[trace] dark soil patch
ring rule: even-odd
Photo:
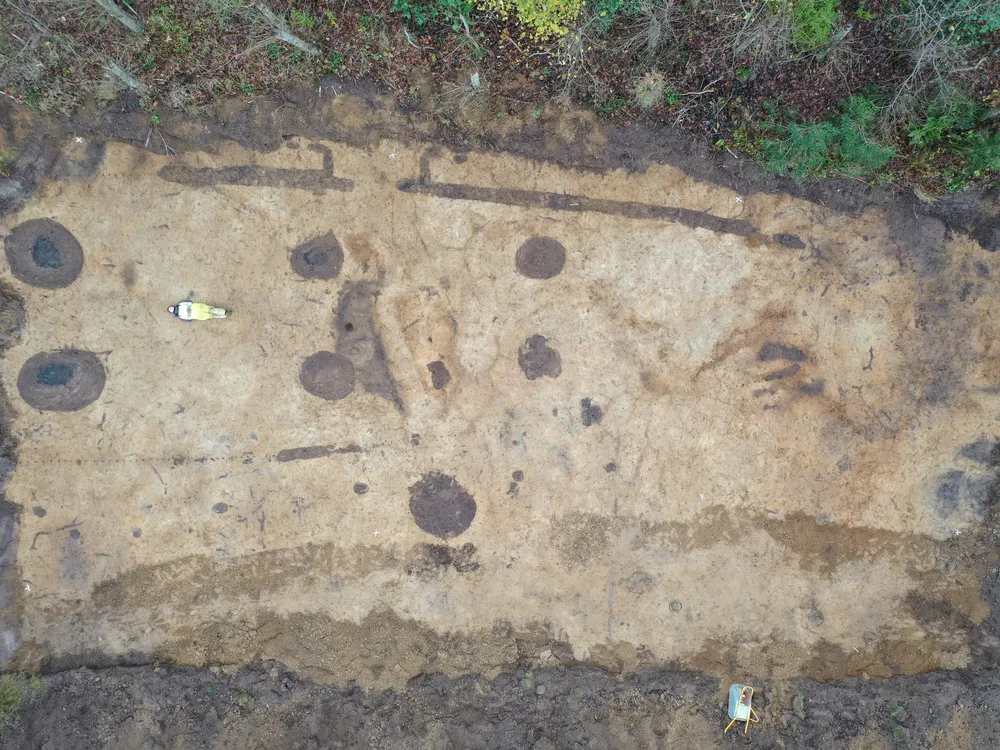
[[[345,284],[339,295],[336,316],[336,354],[350,362],[358,380],[367,392],[385,399],[403,411],[403,402],[389,367],[384,346],[375,324],[375,309],[379,286],[372,282],[351,282]]]
[[[340,354],[324,351],[313,354],[304,361],[300,369],[299,381],[305,390],[315,396],[332,401],[344,399],[353,392],[355,379],[355,369],[350,360]]]
[[[562,371],[561,358],[558,351],[548,345],[548,339],[540,335],[535,335],[528,338],[518,350],[518,362],[521,369],[528,380],[535,380],[542,377],[558,378]]]
[[[31,407],[44,411],[73,411],[81,409],[96,401],[103,391],[106,378],[105,370],[99,359],[90,352],[69,349],[36,354],[22,366],[18,377],[17,386],[22,399]]]
[[[82,270],[84,260],[82,247],[73,235],[63,226],[49,219],[28,220],[14,228],[5,240],[6,254],[12,272],[16,278],[33,286],[50,289],[66,287],[76,279]]]
[[[432,385],[435,390],[443,390],[452,379],[450,372],[444,362],[439,360],[429,363],[427,367],[431,375],[432,381]]]
[[[528,239],[521,245],[516,254],[516,267],[523,276],[533,279],[549,279],[559,274],[563,269],[566,258],[566,251],[562,244],[550,237],[536,236]]]
[[[477,508],[475,500],[452,476],[437,472],[430,472],[409,488],[410,494],[409,507],[415,521],[423,531],[443,539],[453,538],[467,530],[475,517]]]
[[[322,236],[314,238],[298,246],[292,251],[291,264],[294,271],[304,278],[331,279],[337,277],[342,269],[344,258],[343,250],[339,242],[331,232]]]
[[[600,405],[589,398],[584,398],[580,404],[581,421],[585,427],[600,424],[603,418],[603,411]]]

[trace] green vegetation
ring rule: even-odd
[[[815,51],[829,42],[835,24],[839,18],[836,8],[836,0],[791,0],[791,13],[794,30],[792,36],[793,41],[802,51]]]
[[[256,705],[256,699],[251,693],[244,691],[238,691],[233,697],[233,703],[241,712],[248,713],[252,711]]]
[[[179,56],[185,55],[191,47],[192,37],[192,32],[176,18],[173,6],[166,4],[160,4],[155,7],[148,21],[149,28],[162,34],[164,44],[170,45],[174,55]]]
[[[45,683],[41,678],[34,676],[29,677],[21,674],[5,674],[0,676],[0,728],[4,727],[21,707],[25,700],[44,691]]]
[[[0,88],[22,106],[68,116],[89,98],[110,103],[125,95],[138,97],[159,137],[151,140],[167,153],[170,134],[157,127],[166,107],[193,113],[221,97],[270,95],[290,85],[309,84],[326,75],[373,81],[408,105],[427,106],[441,126],[471,128],[507,116],[531,121],[554,99],[585,105],[617,124],[634,121],[687,128],[709,145],[755,159],[765,168],[798,180],[831,175],[914,186],[930,196],[973,186],[1000,187],[1000,6],[997,0],[626,0],[372,0],[363,4],[302,0],[159,0],[119,4],[129,18],[121,19],[88,0],[3,0],[7,12],[0,15]],[[11,154],[0,154],[0,174],[10,171]],[[476,118],[456,113],[475,104]]]
[[[766,167],[775,173],[790,174],[798,181],[810,176],[837,176],[860,177],[874,172],[886,164],[895,154],[894,148],[877,143],[872,134],[878,116],[876,107],[871,100],[860,97],[852,97],[837,117],[819,122],[803,123],[775,118],[764,125],[764,131],[774,134],[762,140],[760,150]]]

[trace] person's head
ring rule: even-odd
[[[177,314],[177,310],[176,306],[172,305],[168,307],[168,312],[175,315]]]

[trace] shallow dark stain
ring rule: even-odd
[[[12,274],[22,282],[41,288],[54,289],[66,287],[78,277],[83,267],[84,257],[82,248],[72,233],[60,224],[49,219],[33,219],[16,226],[5,239],[6,255]]]
[[[407,574],[422,579],[435,577],[448,570],[453,570],[458,573],[463,574],[478,570],[480,565],[477,559],[477,548],[471,543],[467,543],[457,547],[439,544],[419,544],[414,547],[407,568]]]
[[[353,487],[353,491],[358,495],[366,494],[369,490],[369,485],[364,483],[355,483]]]
[[[988,266],[981,261],[977,261],[975,265],[975,269],[977,274],[980,278],[988,278],[990,275],[990,270]]]
[[[581,420],[584,426],[588,427],[592,425],[600,424],[603,418],[603,411],[600,405],[589,398],[585,398],[580,402],[581,414]]]
[[[70,537],[74,539],[78,539],[81,537],[81,533],[78,529],[74,528],[69,531],[69,533]]]
[[[842,472],[846,472],[852,470],[852,462],[850,458],[845,457],[840,460],[837,465],[838,469]]]
[[[943,271],[947,263],[947,253],[945,248],[946,228],[943,222],[935,218],[915,213],[911,208],[900,203],[887,206],[885,214],[890,236],[897,246],[900,260],[907,263],[922,277],[935,276]]]
[[[946,402],[949,398],[955,384],[956,377],[954,373],[946,371],[940,372],[927,383],[925,385],[922,391],[922,397],[925,402],[932,405],[936,405]]]
[[[801,238],[796,235],[787,233],[779,233],[774,235],[774,238],[778,243],[787,248],[794,249],[804,249],[807,247],[805,242],[801,240]]]
[[[351,362],[357,379],[367,392],[385,399],[403,411],[403,402],[389,368],[384,346],[375,324],[375,306],[379,291],[376,282],[347,282],[339,294],[336,316],[336,326],[337,338],[334,351]]]
[[[135,265],[129,261],[124,267],[122,271],[122,280],[125,287],[130,290],[134,288],[137,279],[137,275]]]
[[[31,250],[31,256],[36,265],[42,268],[53,269],[57,269],[63,267],[63,260],[59,249],[48,236],[42,235],[37,238],[34,243]]]
[[[347,357],[334,352],[322,351],[309,356],[301,365],[299,379],[304,389],[314,396],[333,401],[344,399],[353,392],[355,380],[355,367]]]
[[[512,497],[516,497],[519,493],[519,485],[517,481],[511,481],[509,484],[507,494]]]
[[[456,153],[453,157],[454,163],[459,164],[465,164],[468,160],[468,155],[463,153]]]
[[[524,477],[524,472],[520,470],[516,470],[512,473],[512,477],[515,482],[519,482],[523,481]]]
[[[76,411],[96,401],[103,391],[106,379],[106,372],[100,360],[92,353],[80,350],[65,349],[37,354],[28,359],[21,368],[17,382],[18,391],[22,399],[32,407],[44,411]]]
[[[218,502],[212,506],[212,511],[218,514],[222,514],[227,512],[229,508],[228,504],[223,502]]]
[[[364,452],[362,448],[352,443],[345,447],[339,447],[331,445],[324,445],[310,446],[288,449],[283,449],[276,454],[275,460],[279,462],[286,462],[300,460],[309,460],[334,455],[358,453]]]
[[[1000,443],[982,436],[974,442],[960,448],[960,455],[977,463],[992,467],[1000,466]]]
[[[965,476],[964,471],[952,470],[943,475],[940,480],[936,492],[936,510],[943,516],[949,515],[957,509],[962,492]]]
[[[396,184],[401,192],[426,194],[445,199],[482,202],[579,213],[590,212],[619,216],[634,219],[673,221],[687,226],[742,236],[758,234],[751,221],[721,217],[705,212],[679,207],[595,198],[581,195],[504,188],[484,187],[455,183],[440,183],[430,179],[429,153],[425,153],[420,159],[420,173],[417,179],[402,180]]]
[[[435,390],[443,390],[453,378],[444,362],[439,360],[430,363],[426,366],[430,372],[433,386]]]
[[[293,269],[299,276],[309,279],[331,279],[337,277],[341,271],[344,260],[344,253],[341,245],[331,231],[323,235],[311,239],[295,248],[291,254],[291,264]]]
[[[476,514],[477,508],[475,500],[453,477],[439,472],[429,472],[409,488],[410,496],[409,508],[419,528],[428,533],[445,539],[457,536],[469,528]]]
[[[612,473],[617,471],[617,464],[613,462],[609,462],[604,466],[604,470],[608,473]]]
[[[72,366],[62,363],[55,363],[44,366],[37,371],[35,377],[38,384],[46,386],[65,386],[71,379],[75,370]]]
[[[805,352],[798,348],[789,346],[776,342],[765,342],[757,354],[758,361],[767,362],[781,360],[792,362],[802,362],[806,360],[806,356]]]
[[[415,447],[420,445],[421,437],[419,434],[413,433],[415,434],[411,434],[411,445]]]
[[[822,379],[818,379],[805,383],[800,383],[797,388],[798,391],[809,396],[817,396],[822,394],[825,389],[825,381]]]
[[[545,236],[533,236],[524,242],[516,252],[516,267],[519,273],[528,278],[539,280],[549,279],[554,277],[562,271],[565,263],[566,253],[564,246],[553,238]]]
[[[132,531],[132,536],[137,539],[142,537],[142,533],[141,529],[135,527]]]
[[[792,364],[781,369],[765,375],[764,380],[768,382],[787,378],[795,375],[801,370],[800,365],[796,364]]]
[[[41,506],[34,506],[33,513],[36,517],[41,518],[45,517],[47,515],[47,511]]]
[[[548,339],[540,335],[535,335],[527,338],[518,351],[518,364],[528,380],[535,380],[542,377],[558,378],[562,371],[561,358],[558,351],[548,345]]]
[[[322,154],[323,166],[317,169],[296,169],[267,167],[254,165],[213,168],[197,168],[171,162],[158,171],[158,176],[167,181],[195,187],[207,187],[222,184],[238,185],[252,187],[271,187],[305,189],[320,193],[326,190],[346,192],[354,189],[354,183],[350,180],[334,176],[333,159],[329,149],[319,144],[311,144],[308,149]]]

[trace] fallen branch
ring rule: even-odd
[[[121,7],[113,0],[93,0],[96,4],[112,16],[133,33],[138,35],[142,34],[144,30],[144,26],[138,19],[131,15]]]
[[[284,21],[270,10],[263,2],[257,2],[256,7],[259,12],[268,22],[271,26],[275,37],[279,40],[285,42],[310,55],[315,55],[319,54],[319,49],[314,45],[301,39],[290,32]]]

